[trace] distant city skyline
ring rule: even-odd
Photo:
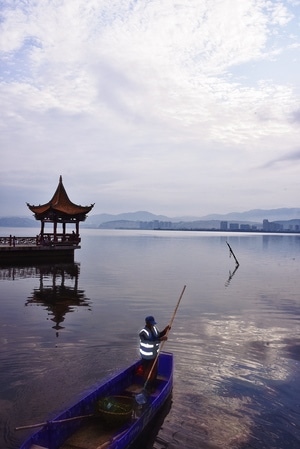
[[[169,217],[161,215],[156,215],[146,211],[132,212],[121,214],[112,215],[108,214],[92,214],[88,216],[82,227],[86,227],[108,229],[166,229],[181,230],[186,229],[203,230],[208,229],[226,231],[241,231],[292,232],[299,232],[300,226],[300,208],[296,209],[282,208],[284,209],[260,210],[245,211],[244,213],[216,214],[204,217]],[[15,227],[26,227],[39,226],[39,223],[32,217],[0,217],[0,227],[12,228]]]
[[[27,215],[26,203],[39,204],[50,200],[61,174],[71,201],[83,205],[95,204],[93,213],[118,213],[137,210],[147,210],[170,216],[202,216],[213,213],[298,206],[300,149],[300,40],[299,1],[232,0],[147,2],[101,2],[94,0],[32,2],[16,1],[1,3],[0,144],[1,151],[0,180],[1,215]]]

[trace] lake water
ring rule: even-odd
[[[67,265],[4,267],[0,269],[0,449],[16,449],[31,431],[14,431],[15,426],[37,423],[50,419],[101,380],[127,365],[138,357],[138,331],[143,327],[145,315],[154,315],[161,329],[169,322],[183,287],[187,286],[164,349],[173,352],[175,357],[174,388],[171,407],[164,419],[140,447],[162,449],[299,449],[300,445],[300,236],[235,233],[197,232],[81,230],[82,248],[75,252],[75,263]],[[0,229],[2,235],[35,236],[37,229]],[[226,243],[230,244],[240,264],[237,270]]]

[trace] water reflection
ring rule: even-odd
[[[16,279],[21,279],[32,278],[37,277],[38,273],[38,268],[35,266],[16,266],[18,265],[12,266],[8,265],[6,266],[2,266],[0,269],[0,280],[11,281],[18,280]]]
[[[229,271],[229,275],[227,281],[225,283],[225,287],[228,287],[229,286],[231,281],[233,277],[237,271],[239,267],[239,264],[238,263],[233,271],[232,273],[230,269]]]
[[[39,287],[34,289],[32,295],[28,299],[25,304],[27,306],[35,305],[44,307],[47,311],[51,321],[55,323],[53,327],[56,331],[56,336],[59,337],[59,330],[64,328],[61,324],[64,322],[66,314],[74,311],[74,307],[82,306],[85,307],[90,307],[89,301],[85,296],[84,290],[78,288],[78,284],[80,269],[79,263],[70,263],[68,264],[59,264],[42,266],[36,268],[39,276]]]
[[[284,449],[299,448],[300,435],[299,424],[299,387],[296,372],[299,368],[300,350],[300,342],[296,320],[299,315],[299,302],[274,297],[274,293],[255,300],[255,307],[247,309],[247,315],[233,314],[222,315],[207,313],[189,323],[188,331],[183,327],[177,332],[176,345],[177,360],[176,367],[177,372],[184,373],[184,391],[177,390],[175,399],[177,416],[173,418],[172,426],[180,426],[178,447],[199,448],[208,448],[207,441],[212,442],[214,448],[269,449],[273,447]],[[199,428],[198,434],[188,431],[187,426],[191,425],[191,416],[194,420],[193,429]],[[188,419],[178,420],[187,415]]]
[[[85,296],[85,291],[78,287],[80,268],[80,264],[76,263],[62,263],[58,264],[53,264],[33,266],[24,266],[4,267],[0,269],[0,280],[14,280],[32,278],[39,278],[39,286],[35,288],[25,303],[25,306],[42,306],[48,313],[48,317],[54,324],[53,329],[56,329],[56,336],[59,337],[59,330],[63,329],[62,323],[64,322],[66,314],[73,312],[75,307],[90,307],[90,302]]]
[[[215,449],[300,449],[300,383],[299,285],[300,275],[300,236],[281,236],[233,234],[221,236],[217,234],[156,232],[146,233],[88,230],[77,259],[80,263],[80,283],[90,300],[86,299],[74,275],[57,273],[54,280],[52,271],[45,272],[39,282],[42,266],[17,270],[10,268],[0,272],[2,288],[0,330],[0,448],[16,449],[24,435],[14,433],[14,427],[24,423],[24,409],[29,423],[46,420],[52,411],[64,409],[66,404],[80,392],[124,366],[135,357],[137,344],[136,337],[142,318],[150,313],[149,306],[160,323],[167,322],[174,308],[179,289],[187,283],[187,289],[165,348],[176,356],[172,407],[150,447],[156,448]],[[241,265],[237,271],[234,257],[228,258],[227,240]],[[61,303],[67,305],[71,296],[70,306],[59,315],[54,307]],[[82,296],[75,300],[77,293],[63,294],[62,282],[64,287],[82,292]],[[87,309],[80,304],[89,306],[91,300],[93,313],[85,313]],[[148,447],[145,441],[138,449]],[[7,425],[1,427],[1,418]],[[67,328],[61,331],[54,326]],[[10,282],[22,277],[22,281]],[[59,340],[54,336],[59,331]]]

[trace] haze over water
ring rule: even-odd
[[[187,286],[164,350],[173,351],[175,358],[174,388],[171,408],[154,440],[142,448],[197,449],[295,449],[300,447],[300,333],[299,329],[300,309],[300,235],[290,235],[202,232],[126,231],[82,230],[82,249],[75,251],[75,264],[50,266],[4,267],[0,269],[1,298],[0,309],[0,449],[16,449],[30,431],[14,432],[16,426],[46,421],[50,419],[101,380],[138,358],[138,332],[143,325],[145,315],[153,314],[161,330],[170,320],[183,286]],[[36,230],[14,229],[14,235],[35,235]],[[226,242],[230,244],[240,264],[237,269]],[[1,234],[9,235],[12,231],[2,228]]]

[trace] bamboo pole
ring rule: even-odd
[[[39,427],[46,426],[44,425],[51,424],[62,423],[75,420],[91,417],[96,416],[93,414],[87,414],[89,415],[84,415],[73,417],[67,418],[60,420],[47,421],[45,422],[28,425],[16,427],[15,429],[16,431],[21,430],[29,429]]]
[[[226,242],[229,248],[230,254],[231,255],[234,257],[235,261],[237,266],[239,266],[239,263],[231,247],[228,242]]]

